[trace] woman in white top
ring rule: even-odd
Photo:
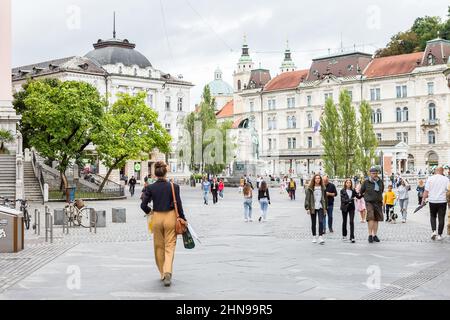
[[[402,223],[406,223],[407,215],[407,211],[409,199],[409,192],[411,189],[410,185],[409,185],[405,179],[402,179],[399,186],[398,187],[397,191],[398,195],[398,199],[400,207],[400,211],[402,214]]]

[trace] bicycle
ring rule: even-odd
[[[19,212],[20,210],[23,214],[23,221],[27,230],[29,230],[30,229],[31,217],[28,210],[28,204],[27,200],[22,199],[18,199],[14,201],[7,199],[9,198],[0,197],[0,205],[2,205],[12,209],[16,209],[15,203],[20,201],[20,207]]]
[[[76,226],[80,226],[86,228],[91,228],[93,223],[97,223],[97,215],[95,215],[95,221],[92,221],[90,216],[91,208],[85,207],[83,200],[76,200],[73,202],[71,202],[65,206],[65,214],[68,220],[68,224],[73,224]]]

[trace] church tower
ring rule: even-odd
[[[234,92],[240,92],[245,89],[248,84],[250,79],[251,73],[254,67],[254,64],[249,54],[249,45],[248,47],[246,36],[244,36],[244,42],[242,48],[242,52],[241,56],[237,65],[237,69],[234,73]]]
[[[293,61],[291,56],[291,52],[289,47],[289,43],[287,40],[287,44],[286,49],[284,55],[284,59],[280,68],[282,73],[287,72],[295,71],[296,69],[296,67]]]

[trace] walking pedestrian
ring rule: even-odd
[[[327,206],[326,191],[321,175],[315,174],[311,180],[309,185],[306,190],[305,203],[305,209],[307,214],[311,216],[311,226],[313,238],[313,243],[317,243],[317,220],[319,220],[319,243],[324,244],[325,242],[323,237],[324,233],[325,225],[325,218],[327,210]]]
[[[333,216],[334,198],[338,195],[336,187],[333,183],[329,182],[329,177],[325,175],[323,178],[323,182],[326,189],[327,205],[327,215],[325,219],[325,223],[328,219],[328,228],[330,233],[333,233]],[[325,230],[327,225],[325,224]]]
[[[244,214],[245,222],[253,222],[252,217],[252,202],[253,198],[252,189],[250,185],[250,184],[247,183],[244,187],[243,191],[244,199]]]
[[[167,181],[167,165],[163,161],[155,163],[155,174],[158,179],[154,184],[149,185],[146,189],[141,205],[141,209],[147,214],[152,214],[153,231],[154,253],[156,263],[165,287],[170,287],[173,273],[173,265],[176,246],[177,236],[175,228],[177,221],[177,213],[175,209],[175,200],[178,211],[178,214],[181,219],[186,220],[180,195],[180,187]],[[153,202],[153,210],[149,206],[149,202]]]
[[[385,209],[386,217],[386,222],[391,222],[392,217],[390,216],[390,212],[393,207],[394,209],[395,201],[397,198],[397,197],[394,191],[393,193],[392,185],[389,185],[388,187],[388,191],[386,191],[383,197],[383,204]]]
[[[260,204],[261,211],[261,215],[258,221],[261,222],[261,221],[265,222],[267,221],[267,217],[268,207],[270,203],[270,200],[269,189],[266,182],[262,180],[260,187],[258,191],[258,200]]]
[[[259,191],[261,180],[262,182],[262,176],[261,178],[258,174],[256,181],[256,186]]]
[[[401,179],[400,184],[397,190],[398,194],[398,198],[400,206],[400,211],[402,214],[402,223],[406,223],[407,217],[407,211],[409,199],[409,192],[411,189],[410,185],[409,185],[405,179]]]
[[[284,177],[280,182],[280,194],[282,194],[286,192],[287,188],[286,183]]]
[[[244,177],[241,177],[240,179],[239,188],[238,192],[241,193],[243,192],[244,184],[245,186],[245,181]]]
[[[219,183],[218,183],[216,178],[213,178],[213,180],[211,184],[210,185],[211,191],[213,198],[213,204],[216,204],[218,201]]]
[[[222,179],[220,179],[219,185],[218,190],[219,188],[219,195],[223,200],[224,196],[224,180]]]
[[[418,185],[416,189],[418,198],[418,205],[421,205],[422,203],[423,196],[425,191],[425,184],[423,180],[421,178],[418,182]]]
[[[343,220],[342,229],[343,241],[347,241],[347,220],[349,217],[350,231],[350,241],[355,244],[355,228],[354,224],[355,210],[355,206],[356,192],[353,186],[352,179],[348,179],[344,182],[344,186],[340,193],[341,197],[341,204],[340,208],[342,212]]]
[[[430,220],[432,231],[431,240],[443,240],[443,233],[446,213],[447,207],[447,200],[446,193],[450,190],[448,178],[444,176],[444,171],[443,167],[437,167],[434,175],[428,178],[425,184],[425,191],[423,197],[422,203],[424,204],[428,199],[430,210]],[[436,219],[438,219],[438,229],[436,229]]]
[[[289,196],[291,200],[295,200],[297,198],[295,197],[296,191],[296,187],[297,187],[296,183],[293,178],[290,178],[289,185],[288,183],[288,188]]]
[[[137,183],[137,181],[133,175],[131,179],[130,178],[128,185],[129,183],[129,190],[132,197],[134,196],[135,192],[135,187]]]
[[[366,223],[366,207],[364,198],[362,197],[358,198],[358,196],[355,200],[355,208],[360,214],[360,218],[361,218],[360,222],[362,223]],[[361,183],[358,183],[358,184],[355,189],[356,193],[360,196],[361,187]]]
[[[361,196],[363,196],[366,204],[367,214],[368,229],[369,235],[368,239],[369,243],[380,242],[380,240],[377,235],[378,231],[378,226],[379,222],[384,220],[383,215],[382,208],[383,200],[384,182],[378,177],[379,172],[377,168],[372,167],[369,172],[369,179],[365,180],[361,187]]]
[[[204,203],[204,205],[208,205],[208,197],[210,190],[211,184],[207,179],[205,175],[202,179],[201,188],[202,188]]]

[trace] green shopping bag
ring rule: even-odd
[[[187,228],[186,232],[185,232],[182,234],[184,246],[187,249],[194,249],[195,247],[195,243],[191,234],[189,230]]]

